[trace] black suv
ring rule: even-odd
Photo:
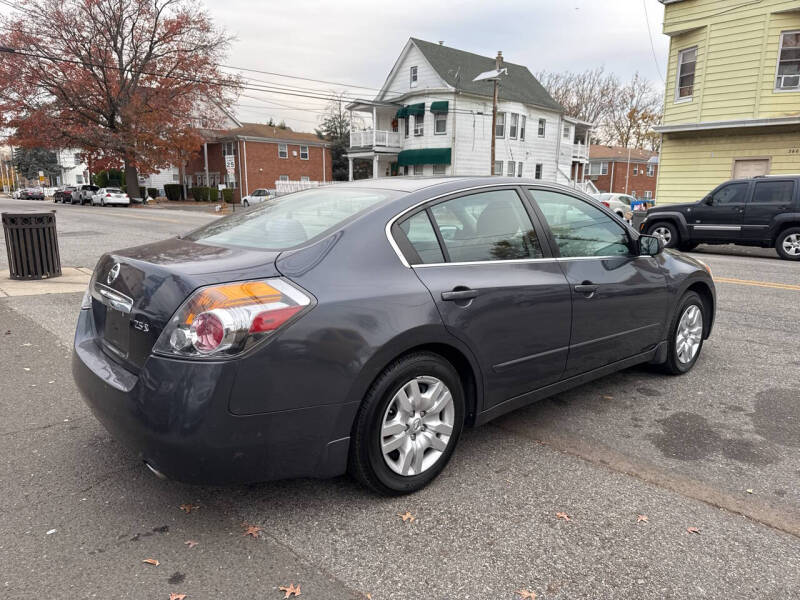
[[[639,231],[662,237],[666,246],[689,250],[700,243],[711,244],[734,244],[775,248],[782,259],[800,260],[800,175],[775,175],[728,181],[720,185],[700,202],[686,205],[665,205],[649,209]]]

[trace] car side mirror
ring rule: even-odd
[[[661,253],[665,247],[662,238],[657,236],[641,235],[638,240],[639,246],[639,254],[643,256],[655,256]]]
[[[709,195],[710,196],[705,197],[703,201],[704,204],[711,206],[713,205],[713,196]]]

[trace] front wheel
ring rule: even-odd
[[[700,354],[703,344],[706,319],[707,318],[705,305],[699,295],[694,292],[687,292],[681,299],[669,330],[667,339],[668,347],[667,359],[660,366],[667,374],[680,375],[686,373],[692,369]]]
[[[436,353],[420,352],[400,358],[388,366],[371,386],[360,408],[353,427],[350,452],[350,473],[364,485],[383,495],[400,495],[420,490],[429,483],[444,469],[454,450],[463,426],[465,406],[463,389],[457,373],[450,363]]]
[[[784,259],[796,261],[800,260],[800,228],[790,228],[781,232],[778,236],[775,247],[780,257]]]
[[[648,228],[648,234],[661,237],[666,248],[676,248],[680,243],[680,237],[675,225],[670,222],[664,221],[662,222],[656,222]]]

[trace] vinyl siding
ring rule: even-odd
[[[787,31],[800,30],[800,11],[792,13],[774,14],[770,15],[766,46],[764,56],[764,68],[760,83],[760,116],[767,117],[796,116],[800,114],[800,91],[778,92],[774,90],[781,33]]]
[[[770,174],[800,173],[800,129],[775,131],[762,128],[755,130],[746,130],[723,135],[718,133],[688,134],[664,134],[661,152],[661,163],[656,196],[660,203],[695,202],[701,199],[716,186],[732,178],[733,159],[756,158],[771,158]]]
[[[390,100],[403,94],[430,89],[442,89],[448,87],[430,65],[422,53],[413,43],[409,42],[408,51],[401,55],[396,71],[387,82],[384,94],[378,99]],[[417,67],[417,84],[413,89],[410,85],[410,69],[413,65]]]
[[[667,74],[665,97],[665,105],[664,124],[695,122],[699,120],[700,95],[703,89],[703,71],[706,59],[706,28],[672,37]],[[695,73],[694,92],[691,100],[675,101],[678,66],[678,55],[682,51],[693,47],[697,45],[697,61]]]

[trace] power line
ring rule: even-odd
[[[642,0],[645,15],[647,31],[649,36],[652,54],[656,67],[657,73],[663,84],[665,81],[664,77],[662,74],[660,66],[658,62],[657,55],[655,49],[653,37],[651,28],[649,18],[647,7],[647,0]]]

